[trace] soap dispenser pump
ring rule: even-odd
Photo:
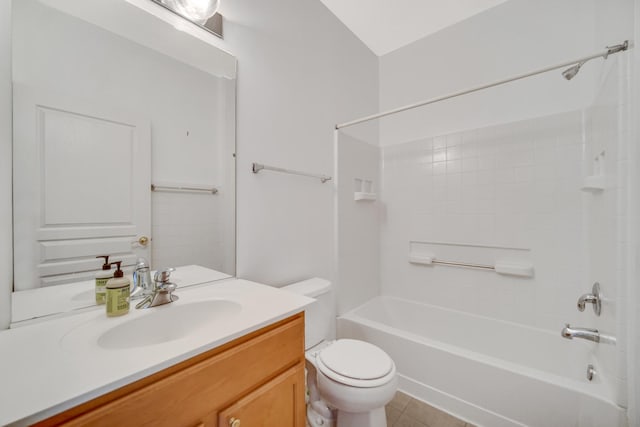
[[[113,273],[111,269],[111,265],[109,262],[109,258],[108,254],[103,256],[98,256],[95,258],[104,258],[104,263],[102,266],[102,270],[95,275],[95,300],[97,305],[105,304],[106,300],[106,284],[109,279],[113,278]]]
[[[130,280],[124,276],[121,266],[122,261],[118,261],[111,263],[116,265],[117,267],[113,278],[106,283],[106,313],[108,317],[112,317],[124,315],[128,313],[130,308]]]

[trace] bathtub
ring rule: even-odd
[[[594,343],[578,340],[565,340],[556,333],[393,297],[381,296],[374,299],[337,319],[337,333],[339,338],[353,338],[370,342],[385,350],[394,360],[398,369],[400,390],[478,426],[497,427],[527,426],[538,427],[626,427],[625,410],[614,404],[610,390],[597,375],[591,383],[586,378],[586,366],[594,361],[590,357]]]

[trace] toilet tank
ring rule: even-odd
[[[305,348],[309,349],[324,340],[330,338],[330,329],[335,312],[331,290],[332,288],[331,283],[327,280],[319,278],[314,278],[303,281],[297,282],[279,289],[299,294],[315,299],[316,301],[305,308]]]

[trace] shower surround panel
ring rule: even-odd
[[[381,226],[382,251],[381,256],[383,294],[401,297],[507,321],[558,332],[565,322],[585,323],[575,308],[577,297],[588,290],[586,273],[584,203],[585,194],[581,191],[584,159],[583,116],[581,112],[569,112],[551,116],[464,132],[427,138],[383,148],[382,157],[383,182],[382,197],[386,211]],[[531,279],[497,275],[492,272],[440,266],[423,266],[408,264],[409,241],[480,245],[528,249],[535,269],[535,277]]]

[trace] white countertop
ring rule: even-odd
[[[128,315],[107,319],[103,305],[92,310],[0,332],[0,425],[28,425],[78,405],[228,342],[299,312],[313,300],[309,298],[245,280],[232,278],[203,285],[180,289],[175,292],[181,299],[168,305],[141,310],[132,309]],[[62,346],[61,342],[70,331],[87,324],[96,324],[98,329],[103,330],[133,319],[151,314],[156,310],[169,310],[173,307],[210,299],[226,299],[241,304],[242,310],[211,328],[201,328],[185,337],[164,343],[134,348],[106,350],[91,342],[76,347]]]

